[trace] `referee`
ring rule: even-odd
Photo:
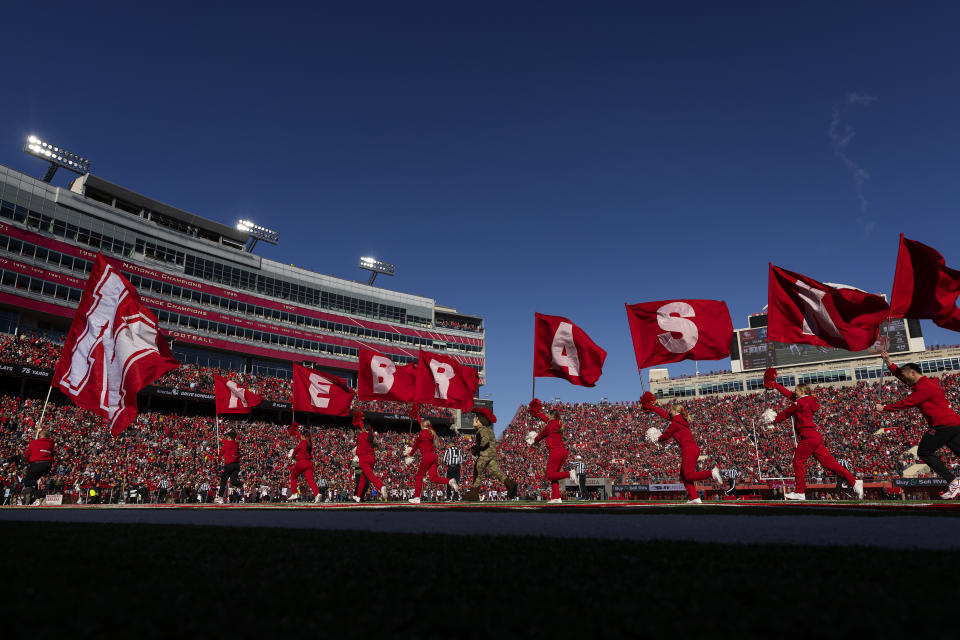
[[[735,468],[728,468],[730,469],[725,469],[721,472],[721,476],[726,479],[728,486],[724,491],[725,496],[737,496],[736,488],[738,480],[743,475],[741,471]]]
[[[582,461],[582,457],[578,455],[572,465],[578,477],[579,486],[580,500],[587,500],[586,487],[586,466]]]
[[[839,499],[840,496],[849,497],[852,492],[852,486],[843,479],[842,477],[838,476],[835,491]],[[852,473],[850,462],[846,459],[837,459],[838,464]]]
[[[443,458],[443,462],[446,466],[446,470],[445,477],[455,480],[458,487],[461,479],[461,466],[463,462],[463,454],[460,448],[453,444],[446,449]],[[461,497],[459,491],[455,491],[449,483],[446,490],[446,496],[448,501],[455,499],[460,501]]]

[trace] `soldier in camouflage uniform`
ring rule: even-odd
[[[497,481],[501,482],[506,486],[509,499],[517,496],[517,483],[503,473],[499,467],[497,459],[496,438],[492,425],[496,420],[495,415],[487,407],[473,407],[474,426],[477,430],[476,441],[473,448],[473,453],[476,457],[474,468],[473,482],[470,491],[465,494],[464,499],[468,501],[479,501],[479,495],[478,482],[486,472],[493,476]]]

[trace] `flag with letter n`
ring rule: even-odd
[[[119,271],[98,252],[53,375],[52,382],[79,407],[93,411],[106,418],[112,435],[116,436],[133,422],[138,412],[136,395],[139,391],[179,365],[160,333],[156,315],[143,305],[135,289]]]
[[[295,411],[309,412],[330,415],[339,415],[344,416],[349,414],[355,393],[344,380],[334,375],[318,371],[293,363],[293,407]]]
[[[769,269],[767,340],[791,344],[801,343],[857,351],[866,350],[876,342],[880,326],[889,314],[889,306],[881,296],[850,287],[829,285],[797,273],[791,272],[770,264]]]
[[[584,331],[565,317],[535,313],[534,358],[533,377],[552,377],[563,378],[576,386],[594,387],[602,374],[602,369],[607,355],[606,351],[594,343]]]
[[[703,360],[718,360],[729,356],[733,333],[732,321],[726,303],[722,301],[690,299],[679,299],[625,305],[637,362],[639,370],[655,365],[679,362],[686,359]]]
[[[215,411],[217,415],[224,414],[241,414],[250,413],[253,407],[261,404],[262,398],[251,390],[240,387],[237,383],[222,376],[214,374],[215,400]]]

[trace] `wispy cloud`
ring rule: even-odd
[[[875,96],[861,93],[848,93],[842,103],[833,107],[828,134],[834,154],[840,159],[853,178],[860,209],[860,215],[857,219],[867,233],[872,232],[875,226],[874,222],[866,218],[865,214],[869,206],[869,202],[865,195],[865,187],[870,178],[870,174],[848,155],[848,148],[852,142],[856,133],[854,129],[847,121],[849,111],[854,107],[862,106],[868,107],[879,99]]]

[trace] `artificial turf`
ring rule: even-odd
[[[953,636],[955,624],[949,611],[931,608],[953,590],[952,568],[960,565],[960,551],[893,551],[877,549],[586,540],[515,537],[420,535],[201,526],[19,523],[0,522],[4,551],[2,565],[8,588],[2,601],[9,637],[170,637],[173,633],[215,638],[295,636],[304,638],[459,637],[604,638],[681,632],[716,638],[744,634],[774,637],[916,634],[921,627],[926,636]],[[927,612],[921,625],[915,616],[920,610]]]

